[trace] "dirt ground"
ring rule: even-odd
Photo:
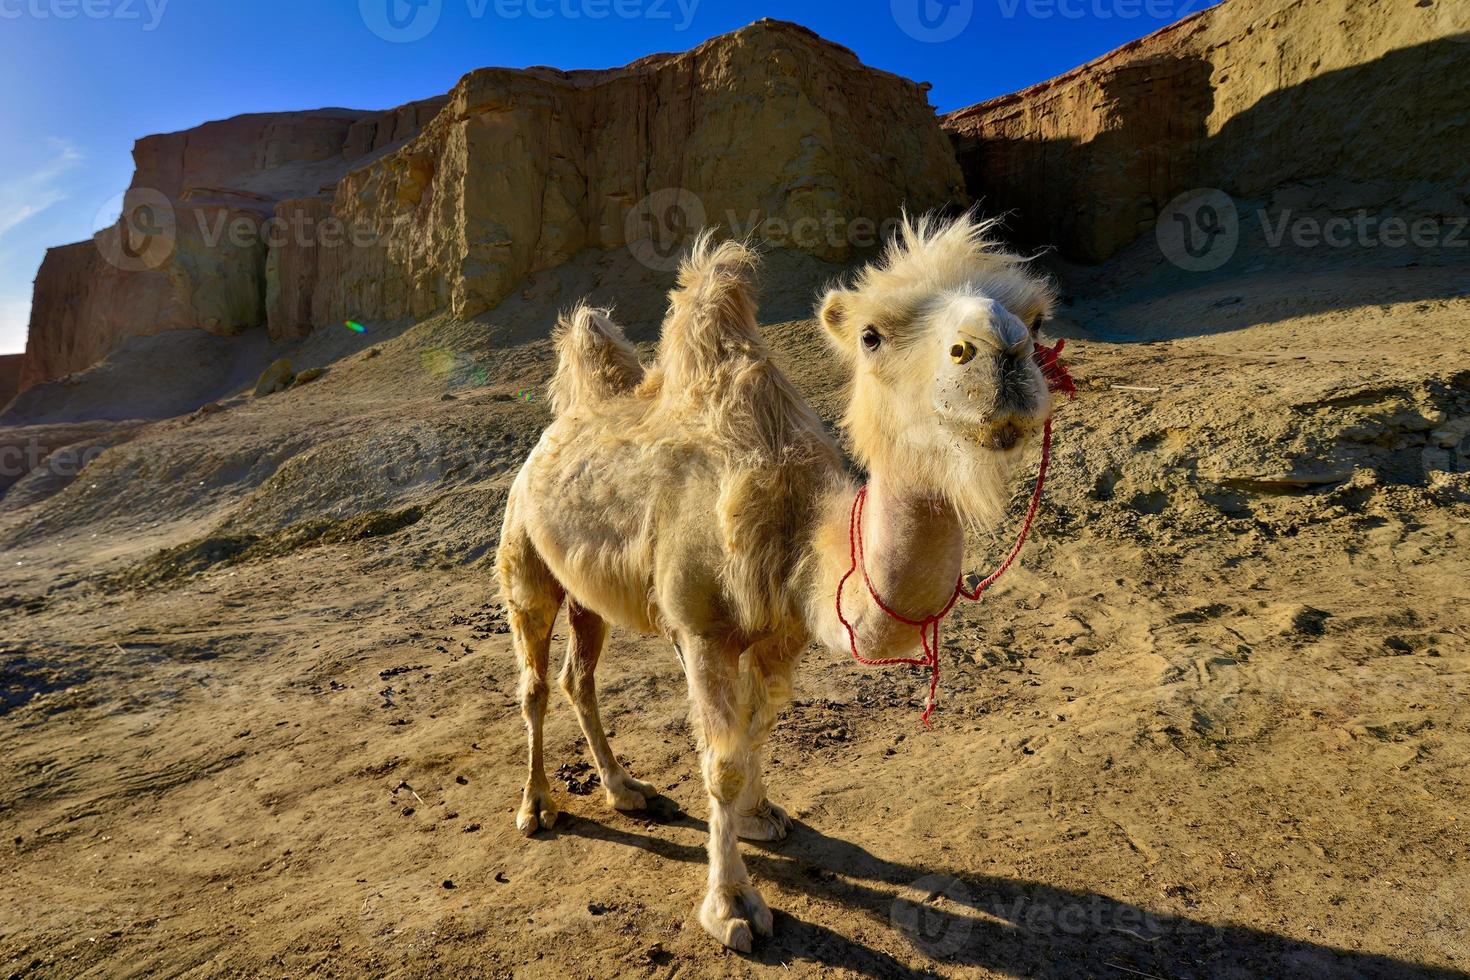
[[[665,643],[615,632],[599,676],[605,720],[629,769],[665,794],[647,814],[621,815],[605,808],[570,708],[557,697],[547,723],[547,757],[565,814],[554,832],[524,840],[512,823],[525,765],[515,668],[489,565],[506,486],[547,419],[539,391],[551,368],[545,316],[579,288],[619,282],[635,337],[653,337],[658,285],[587,260],[480,322],[377,326],[367,337],[309,341],[295,355],[331,368],[313,384],[256,401],[237,396],[215,412],[146,425],[69,480],[33,473],[0,502],[0,972],[12,976],[607,976],[1470,977],[1470,493],[1470,267],[1426,256],[1280,255],[1200,276],[1159,270],[1137,249],[1099,270],[1062,269],[1070,300],[1059,322],[1082,394],[1059,413],[1056,473],[1039,530],[1018,568],[946,628],[941,705],[930,732],[918,724],[923,678],[813,648],[774,739],[769,786],[798,824],[779,846],[741,845],[778,931],[746,958],[719,948],[697,925],[706,816],[677,661]],[[825,269],[782,269],[764,320],[784,365],[830,421],[840,398],[836,367],[802,313]],[[972,549],[977,570],[994,560],[1009,527]]]

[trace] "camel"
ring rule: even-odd
[[[559,814],[544,770],[542,728],[548,697],[548,659],[554,621],[565,602],[571,630],[560,680],[591,749],[609,805],[620,810],[641,810],[657,791],[624,770],[602,729],[593,677],[610,624],[670,639],[684,669],[709,805],[708,886],[697,919],[724,946],[749,953],[754,934],[771,935],[772,914],[749,878],[735,840],[778,841],[792,826],[785,810],[768,799],[760,758],[773,723],[788,698],[800,653],[814,640],[846,655],[850,640],[834,606],[835,592],[850,564],[849,520],[858,486],[820,421],[773,362],[757,328],[754,285],[759,255],[742,241],[717,241],[707,230],[679,269],[654,362],[645,369],[608,310],[580,305],[559,319],[554,337],[560,359],[548,392],[555,417],[520,470],[508,497],[496,565],[521,670],[521,699],[529,746],[529,773],[515,822],[526,836],[553,825]],[[987,223],[970,214],[953,220],[907,217],[881,257],[825,294],[818,317],[852,377],[843,430],[869,482],[861,526],[869,581],[890,608],[918,619],[950,600],[963,563],[965,527],[994,521],[1002,511],[1009,474],[1050,413],[1049,388],[1032,353],[1036,331],[1053,306],[1055,289],[1022,259],[993,243]],[[856,642],[868,657],[904,656],[916,647],[916,631],[885,614],[858,581],[844,588],[843,606]]]

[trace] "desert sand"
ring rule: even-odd
[[[650,349],[667,280],[618,253],[586,253],[482,317],[370,324],[368,333],[318,331],[289,351],[297,367],[327,366],[319,380],[264,398],[233,394],[211,411],[145,425],[73,478],[23,478],[0,508],[0,754],[0,968],[13,976],[630,976],[1455,977],[1470,975],[1469,762],[1470,517],[1464,432],[1470,413],[1470,276],[1455,252],[1278,249],[1199,275],[1162,265],[1150,236],[1098,268],[1055,266],[1069,303],[1049,332],[1065,338],[1080,397],[1058,410],[1056,464],[1037,531],[1018,565],[979,606],[963,605],[945,629],[940,707],[928,732],[918,722],[926,685],[914,670],[863,668],[835,652],[811,649],[773,739],[770,791],[798,822],[785,843],[741,847],[776,916],[776,936],[745,958],[718,948],[693,919],[703,885],[705,809],[677,659],[664,643],[614,631],[600,673],[604,716],[625,764],[664,794],[645,814],[606,810],[569,705],[554,694],[546,750],[563,816],[555,831],[524,840],[513,825],[525,758],[514,661],[490,566],[507,485],[544,424],[553,312],[583,294],[619,303],[632,337]],[[841,379],[809,310],[832,265],[777,253],[769,258],[761,323],[787,372],[831,425]],[[113,392],[150,389],[148,357],[112,363]],[[972,542],[970,562],[984,572],[1014,528]]]

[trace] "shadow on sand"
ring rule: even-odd
[[[777,935],[758,944],[752,960],[771,965],[808,961],[873,977],[920,977],[942,975],[956,967],[979,967],[1014,976],[1058,978],[1092,977],[1219,978],[1307,977],[1466,980],[1470,974],[1453,969],[1420,965],[1393,958],[1294,940],[1250,927],[1218,924],[1154,911],[1098,894],[1008,878],[956,874],[953,870],[892,861],[799,822],[778,850],[746,845],[746,861],[756,878],[830,902],[840,902],[869,920],[854,932],[891,931],[894,943],[906,941],[932,965],[917,970],[885,951],[774,907]],[[705,849],[565,813],[554,836],[568,835],[642,849],[666,859],[703,865]],[[705,831],[705,824],[660,799],[655,817],[665,824]]]

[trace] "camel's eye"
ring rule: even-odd
[[[870,351],[875,351],[880,347],[883,341],[882,336],[872,327],[870,326],[865,328],[861,336],[861,341],[864,347]]]

